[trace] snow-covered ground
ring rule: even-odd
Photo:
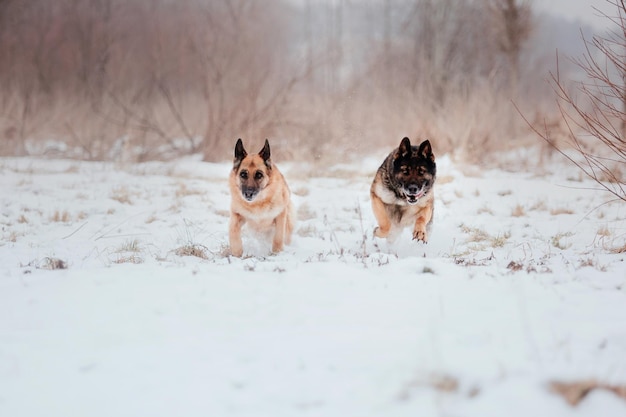
[[[197,158],[134,165],[25,158],[0,158],[0,416],[35,416],[340,416],[626,416],[626,400],[617,394],[626,381],[626,205],[615,202],[567,165],[551,163],[552,172],[542,175],[460,167],[439,157],[434,227],[428,245],[412,242],[408,231],[392,244],[372,238],[374,223],[369,201],[369,185],[384,153],[355,165],[338,166],[330,170],[295,164],[279,164],[293,191],[298,220],[292,245],[279,255],[270,255],[264,242],[244,235],[244,259],[227,257],[229,202],[227,178],[231,165],[201,163]],[[595,381],[595,388],[574,407],[551,388],[553,382]]]

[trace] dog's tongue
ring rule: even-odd
[[[409,195],[409,199],[412,200],[416,200],[422,197],[425,193],[425,188],[423,185],[422,187],[418,192],[418,193],[413,195]]]

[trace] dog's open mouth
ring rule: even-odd
[[[423,197],[426,193],[425,189],[425,185],[423,185],[421,189],[416,193],[406,193],[406,200],[408,204],[412,205],[417,203],[419,199]]]

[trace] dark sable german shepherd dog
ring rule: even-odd
[[[378,224],[374,231],[374,236],[394,240],[404,227],[413,226],[413,239],[420,240],[426,243],[428,239],[427,226],[431,225],[434,207],[434,196],[433,187],[436,177],[436,164],[430,143],[427,139],[421,143],[419,147],[411,145],[409,138],[404,137],[398,148],[390,153],[379,168],[370,189],[373,211]]]
[[[234,153],[234,164],[229,179],[229,183],[231,195],[231,213],[229,231],[230,251],[233,256],[242,257],[243,251],[241,229],[245,223],[252,229],[258,232],[272,232],[272,252],[278,252],[282,250],[285,243],[289,244],[294,226],[294,219],[293,208],[290,197],[290,191],[282,174],[271,160],[269,143],[266,138],[264,146],[258,154],[250,155],[245,150],[241,139],[237,140]]]

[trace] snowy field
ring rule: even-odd
[[[325,169],[277,162],[290,184],[298,216],[293,242],[282,254],[270,255],[264,241],[244,235],[244,259],[228,257],[229,198],[227,183],[230,164],[208,164],[192,158],[171,162],[130,165],[28,158],[0,158],[0,416],[115,416],[325,416],[329,417],[404,416],[626,416],[626,204],[613,201],[568,165],[551,163],[544,174],[463,168],[439,157],[434,227],[427,245],[410,241],[409,230],[393,244],[372,238],[374,220],[369,201],[369,185],[386,151],[359,164]]]

